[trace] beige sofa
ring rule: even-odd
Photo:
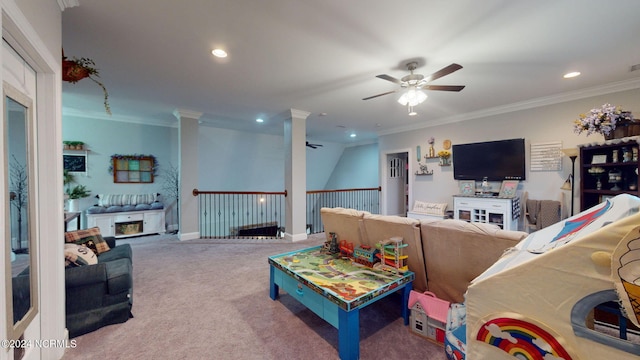
[[[409,245],[404,252],[409,256],[408,263],[409,269],[414,272],[416,277],[413,284],[414,289],[421,292],[427,290],[431,291],[440,298],[453,302],[463,302],[466,289],[471,281],[494,263],[505,250],[515,245],[528,234],[524,232],[503,230],[494,225],[471,223],[455,220],[414,219],[396,216],[375,215],[367,212],[341,208],[321,208],[321,214],[326,237],[330,240],[330,233],[335,232],[339,240],[346,240],[355,244],[375,245],[379,241],[398,236]]]

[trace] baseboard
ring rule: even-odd
[[[189,240],[199,239],[200,237],[200,233],[198,232],[193,232],[191,233],[180,233],[179,236],[180,241]]]
[[[285,232],[284,237],[284,239],[293,242],[302,241],[307,239],[308,237],[307,233],[292,234],[288,233]]]

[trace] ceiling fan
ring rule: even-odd
[[[407,63],[407,68],[410,72],[410,74],[398,79],[386,74],[377,75],[376,77],[385,80],[401,85],[401,89],[387,92],[363,98],[363,100],[367,100],[378,97],[394,93],[406,88],[409,91],[426,90],[449,91],[459,92],[466,86],[460,85],[429,85],[430,82],[454,72],[462,68],[461,65],[453,63],[426,77],[420,74],[414,74],[414,71],[417,67],[418,63],[414,61]],[[409,98],[409,105],[411,107],[420,103],[426,99],[426,95],[423,94],[425,98],[417,99],[419,102],[413,102],[413,104]],[[407,105],[407,103],[400,102],[404,105]],[[407,100],[402,98],[399,100]]]
[[[324,145],[320,144],[317,144],[309,143],[309,141],[306,141],[306,146],[311,148],[314,149],[319,148],[317,147],[321,147]]]

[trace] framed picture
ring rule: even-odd
[[[500,197],[510,198],[515,196],[519,181],[517,180],[504,180],[502,183],[500,191],[499,196]]]
[[[462,180],[460,181],[459,182],[459,187],[460,193],[461,195],[470,196],[474,196],[475,194],[475,180]]]
[[[83,154],[76,155],[76,154],[70,155],[72,154],[63,154],[63,169],[73,173],[87,173],[87,156]]]
[[[607,155],[593,155],[592,159],[591,164],[602,164],[607,162]]]

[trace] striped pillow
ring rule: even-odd
[[[153,193],[148,194],[98,194],[99,201],[99,205],[104,207],[115,206],[119,206],[145,204],[151,204],[157,200],[157,194]]]

